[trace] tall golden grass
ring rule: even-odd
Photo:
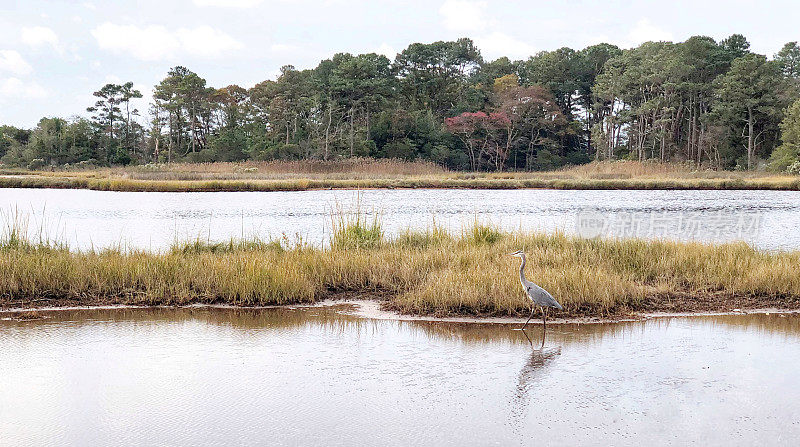
[[[602,315],[654,308],[652,304],[682,299],[691,309],[693,300],[724,295],[727,305],[737,306],[739,302],[795,307],[800,306],[800,253],[764,253],[741,243],[715,246],[693,243],[634,240],[589,240],[559,235],[504,233],[484,224],[466,229],[458,236],[435,227],[423,232],[406,232],[393,239],[384,238],[378,221],[350,220],[337,229],[328,248],[313,247],[299,243],[288,247],[286,243],[249,241],[212,244],[197,241],[178,245],[166,253],[115,250],[74,252],[53,243],[24,241],[23,232],[5,233],[0,244],[0,304],[6,307],[25,306],[33,300],[63,304],[113,304],[176,305],[192,303],[226,303],[236,305],[274,305],[315,302],[328,298],[352,295],[383,300],[386,307],[404,312],[421,314],[518,315],[530,311],[518,281],[518,261],[507,254],[523,247],[528,255],[527,277],[550,291],[566,307],[562,315]]]
[[[792,177],[761,171],[731,171],[702,168],[690,163],[678,163],[644,162],[625,160],[615,160],[613,161],[602,161],[562,168],[552,172],[562,174],[571,178],[598,179],[614,178],[619,179],[751,179],[781,177]]]

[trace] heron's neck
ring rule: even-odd
[[[526,259],[524,255],[521,256],[522,262],[520,268],[520,278],[522,283],[524,284],[526,281],[525,275],[524,274],[524,270],[526,263]]]

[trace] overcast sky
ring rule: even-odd
[[[84,109],[95,101],[90,94],[106,83],[132,81],[147,96],[172,65],[184,65],[207,79],[210,85],[219,87],[235,83],[247,88],[266,79],[274,79],[280,66],[288,64],[307,69],[337,52],[380,52],[392,58],[410,43],[472,37],[488,60],[504,55],[523,60],[535,52],[567,46],[577,49],[605,41],[627,48],[648,40],[683,40],[698,33],[720,39],[737,32],[746,35],[754,51],[771,56],[786,42],[800,40],[800,9],[795,0],[754,1],[734,0],[671,0],[647,1],[619,0],[508,1],[430,0],[140,0],[134,1],[112,0],[0,0],[0,123],[31,127],[43,116],[68,117],[86,113]]]

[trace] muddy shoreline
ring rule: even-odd
[[[516,316],[457,316],[417,315],[400,313],[385,305],[387,301],[359,298],[333,298],[310,304],[292,304],[282,305],[248,306],[214,303],[195,303],[183,305],[147,305],[125,304],[80,304],[63,302],[38,306],[8,306],[6,302],[0,308],[0,320],[33,320],[44,318],[46,313],[64,311],[132,309],[230,309],[248,310],[271,309],[293,309],[336,308],[338,312],[366,319],[404,321],[421,321],[451,323],[486,324],[520,324],[526,321],[528,317]],[[639,321],[656,318],[720,316],[729,315],[768,314],[800,314],[800,306],[791,307],[779,306],[754,307],[683,310],[654,310],[619,312],[606,315],[569,315],[565,316],[549,315],[547,320],[548,324],[595,324]],[[537,310],[529,324],[542,325],[541,315]]]
[[[195,307],[251,309],[318,307],[336,305],[359,305],[364,308],[367,317],[386,318],[390,315],[406,319],[427,319],[435,321],[504,322],[525,321],[528,316],[528,310],[515,314],[481,313],[466,309],[462,312],[439,313],[435,312],[425,313],[404,312],[395,302],[393,294],[387,291],[352,291],[329,291],[320,299],[315,302],[294,302],[283,304],[266,304],[260,305],[233,303],[220,300],[196,300],[180,303],[143,303],[130,296],[109,297],[105,296],[89,296],[76,299],[54,297],[6,299],[0,298],[0,313],[69,309],[146,308],[190,308]],[[667,293],[653,293],[634,303],[626,305],[618,305],[606,310],[593,306],[583,306],[562,311],[548,310],[548,321],[614,321],[637,320],[645,316],[663,315],[668,316],[734,314],[746,312],[780,311],[785,312],[800,312],[800,299],[790,296],[750,294],[746,295],[720,291],[707,291],[699,293],[678,291]],[[542,319],[538,308],[534,314],[534,319]]]

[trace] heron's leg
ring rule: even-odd
[[[523,334],[529,342],[532,348],[532,341],[529,336],[528,336],[526,331],[522,330]]]
[[[532,318],[534,314],[535,310],[535,306],[532,306],[531,314],[530,315],[528,319],[525,323],[521,329],[522,330],[524,331],[525,328],[528,323]]]
[[[543,332],[542,341],[540,348],[541,351],[544,347],[546,338],[546,332]]]
[[[543,326],[544,331],[546,331],[546,316],[547,318],[546,312],[547,312],[545,307],[543,305],[541,308],[542,312],[543,324]]]
[[[543,348],[545,343],[546,335],[546,309],[543,305],[542,307],[543,327],[542,343],[541,348]]]

